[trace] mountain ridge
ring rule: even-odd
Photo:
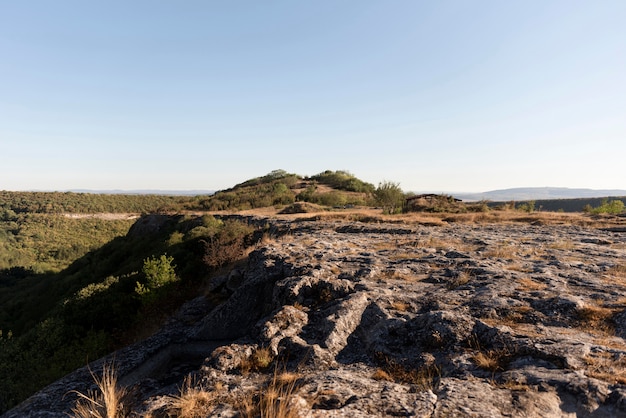
[[[455,197],[464,200],[482,200],[503,201],[518,200],[559,199],[593,198],[612,197],[621,197],[626,196],[626,189],[599,189],[577,188],[555,187],[519,187],[517,188],[500,189],[477,193],[449,193]]]

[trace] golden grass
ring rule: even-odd
[[[484,252],[484,256],[488,258],[515,259],[517,255],[518,248],[510,243],[503,242],[493,246]]]
[[[607,336],[615,335],[615,330],[613,322],[613,316],[621,309],[615,308],[608,308],[603,306],[591,305],[587,305],[576,311],[578,319],[579,319],[581,328],[593,334],[599,334]]]
[[[294,401],[298,388],[299,375],[289,372],[279,372],[275,370],[274,374],[266,386],[262,389],[258,391],[248,393],[238,400],[238,409],[242,416],[250,418],[254,418],[258,417],[265,418],[296,418],[300,416],[298,406]]]
[[[617,264],[607,270],[606,274],[613,277],[620,278],[626,278],[626,263],[620,263],[622,264]]]
[[[383,380],[415,385],[417,389],[423,391],[435,389],[439,382],[441,377],[441,369],[436,365],[427,365],[417,369],[411,367],[407,367],[401,364],[381,353],[377,353],[378,361],[381,365],[371,377],[376,380]]]
[[[403,301],[394,301],[390,303],[391,308],[401,312],[405,312],[408,311],[411,305]]]
[[[338,211],[321,210],[320,212],[299,214],[279,215],[279,209],[272,207],[261,208],[241,211],[225,211],[189,212],[189,214],[235,214],[287,219],[301,219],[336,220],[370,222],[389,222],[435,226],[441,226],[451,223],[486,224],[501,223],[535,223],[543,225],[572,225],[599,228],[619,226],[625,226],[626,222],[622,217],[593,216],[582,213],[537,212],[529,213],[524,213],[514,210],[491,210],[487,212],[473,213],[410,213],[394,215],[383,215],[382,210],[374,208],[360,207]]]
[[[608,382],[612,384],[626,384],[626,359],[622,356],[620,359],[616,360],[612,354],[608,352],[602,352],[587,356],[583,359],[587,367],[586,372],[587,376]]]
[[[456,289],[458,287],[466,284],[470,282],[473,277],[474,277],[471,272],[464,270],[459,272],[457,272],[459,273],[446,284],[446,287],[450,290]]]
[[[76,391],[71,391],[79,396],[75,405],[71,410],[71,416],[77,418],[119,418],[127,416],[127,412],[124,407],[124,400],[127,394],[126,389],[118,386],[117,376],[113,365],[104,363],[101,377],[96,376],[93,372],[90,371],[97,386],[97,391],[90,391],[86,394]]]
[[[486,352],[480,351],[474,354],[471,358],[474,362],[476,366],[482,369],[494,372],[499,370],[503,370],[502,363],[502,356],[492,350]]]
[[[525,277],[517,280],[517,290],[525,292],[538,291],[543,290],[547,288],[547,284],[537,281],[531,278]]]
[[[527,263],[516,262],[512,262],[504,266],[505,269],[510,271],[514,271],[524,273],[530,273],[534,271],[533,267]]]
[[[252,371],[262,371],[268,368],[272,362],[274,358],[270,348],[268,347],[258,347],[253,350],[251,355],[247,358],[243,360],[240,365],[240,370],[242,374],[246,374]]]
[[[372,374],[371,378],[375,380],[392,382],[393,380],[390,374],[388,373],[384,370],[380,368],[379,368],[375,370],[376,371]]]
[[[565,250],[569,251],[574,249],[575,247],[576,249],[576,243],[570,240],[558,240],[553,242],[546,245],[546,248],[560,250]]]
[[[210,392],[194,387],[192,380],[188,375],[184,381],[183,385],[180,389],[180,395],[170,397],[170,401],[169,412],[174,416],[182,418],[202,418],[208,416],[216,404],[219,390],[217,387],[215,392]]]
[[[495,384],[496,387],[506,389],[512,391],[528,391],[531,389],[529,385],[524,383],[515,381],[510,379],[509,379],[496,383]]]

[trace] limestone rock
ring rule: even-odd
[[[252,218],[250,222],[265,223],[275,237],[288,232],[288,239],[276,239],[249,254],[247,267],[215,279],[209,289],[228,297],[219,307],[202,297],[189,302],[157,335],[91,365],[97,374],[105,362],[115,358],[122,384],[134,389],[133,413],[166,416],[186,377],[191,376],[196,390],[211,391],[217,400],[208,416],[237,416],[243,401],[258,402],[272,389],[289,389],[276,399],[296,409],[300,417],[364,417],[381,416],[444,417],[599,417],[626,416],[626,287],[623,267],[626,254],[626,234],[612,229],[599,230],[565,225],[499,224],[422,226],[397,223],[368,223],[313,220],[288,221]],[[3,416],[61,417],[66,415],[76,397],[62,396],[73,390],[85,391],[94,387],[88,369],[81,369],[53,384]],[[245,367],[259,348],[269,351],[267,372]],[[162,219],[144,219],[136,228],[158,228]]]

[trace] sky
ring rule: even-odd
[[[0,0],[0,190],[139,189],[184,190],[220,190],[277,169],[308,176],[327,170],[345,170],[375,185],[383,181],[397,182],[405,191],[476,192],[516,187],[626,188],[626,0],[424,1],[322,0],[306,1],[114,0],[100,1],[68,0]]]

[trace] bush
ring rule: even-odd
[[[607,199],[603,199],[602,204],[598,207],[594,208],[587,204],[583,210],[588,213],[595,214],[621,214],[624,210],[625,206],[622,200],[614,200],[610,201]]]
[[[178,280],[173,263],[173,257],[163,254],[158,258],[152,257],[145,260],[142,271],[146,278],[146,283],[145,285],[137,281],[135,292],[142,296],[146,295],[152,291],[160,288],[168,284],[178,281]]]
[[[404,201],[404,194],[398,183],[394,183],[389,181],[385,181],[380,183],[374,194],[377,204],[383,207],[383,213],[389,214],[398,213],[402,208]]]
[[[334,171],[328,170],[311,177],[311,179],[320,183],[328,185],[336,189],[347,191],[366,193],[370,194],[374,192],[374,187],[372,184],[364,182],[347,171]]]
[[[527,201],[529,202],[520,203],[517,207],[517,209],[528,213],[532,213],[535,209],[535,201]]]

